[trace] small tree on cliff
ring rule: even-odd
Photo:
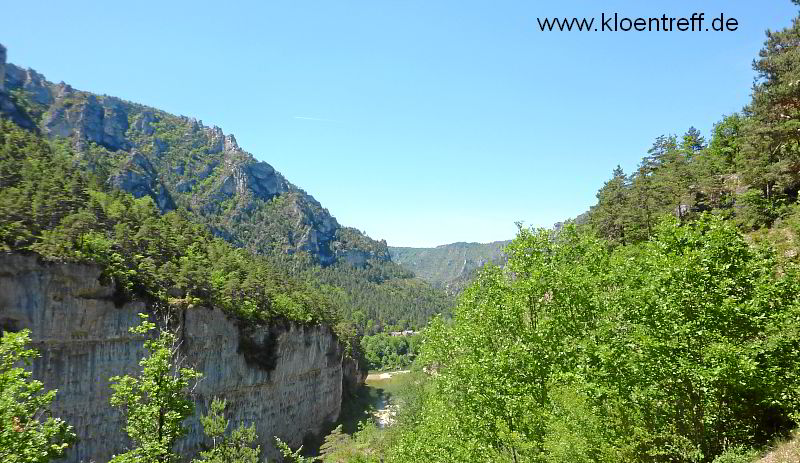
[[[276,436],[275,435],[276,446],[283,458],[284,463],[315,463],[318,459],[311,457],[306,457],[302,456],[302,446],[293,452],[289,445]]]
[[[178,340],[175,334],[166,330],[161,330],[157,338],[145,341],[144,345],[149,354],[140,361],[142,372],[137,378],[128,375],[111,377],[113,393],[111,399],[111,405],[121,408],[127,420],[125,430],[136,446],[130,451],[113,457],[111,461],[115,463],[169,463],[178,461],[179,457],[172,452],[176,441],[187,432],[182,422],[194,413],[194,405],[190,397],[190,384],[195,382],[202,375],[191,368],[181,368],[178,353]],[[130,329],[132,334],[145,335],[156,328],[155,324],[147,320],[147,314],[139,314],[143,321],[140,325]]]
[[[259,463],[260,446],[252,447],[257,438],[255,425],[247,426],[241,425],[235,429],[227,436],[226,431],[229,426],[229,420],[225,418],[224,413],[226,406],[225,400],[215,398],[212,403],[210,413],[200,419],[205,433],[212,441],[212,449],[200,453],[200,459],[193,460],[193,463]]]
[[[20,362],[28,363],[39,354],[33,349],[24,348],[30,340],[28,331],[24,330],[18,333],[4,332],[0,338],[0,461],[7,463],[42,463],[63,456],[65,450],[76,438],[69,425],[61,419],[51,417],[49,409],[57,390],[43,391],[43,384],[39,381],[30,379],[31,373],[20,366]]]

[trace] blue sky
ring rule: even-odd
[[[785,28],[797,11],[789,0],[741,1],[638,1],[336,0],[290,0],[282,1],[226,2],[45,2],[32,8],[28,1],[4,4],[0,43],[7,45],[10,62],[36,69],[51,80],[68,82],[77,88],[112,95],[203,120],[236,135],[239,144],[317,198],[344,225],[354,226],[392,245],[429,246],[458,241],[491,241],[514,237],[515,220],[542,227],[585,211],[617,163],[630,172],[660,133],[681,133],[693,125],[707,134],[715,121],[747,104],[754,75],[750,66],[764,40],[764,30]],[[736,32],[619,32],[613,33],[539,32],[537,17],[599,17],[602,12],[634,17],[689,16],[694,12],[737,17],[740,27]]]

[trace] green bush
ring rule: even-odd
[[[760,456],[760,452],[740,446],[729,448],[712,461],[715,463],[754,463]]]

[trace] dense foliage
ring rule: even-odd
[[[388,370],[406,368],[412,364],[419,352],[420,335],[416,334],[404,336],[393,336],[387,333],[380,333],[370,336],[364,336],[361,340],[361,348],[371,370]]]
[[[456,309],[453,324],[435,323],[426,332],[424,361],[438,370],[418,421],[395,451],[396,461],[411,461],[410,455],[432,461],[540,461],[557,462],[710,461],[730,446],[760,444],[793,424],[800,407],[800,276],[793,266],[774,273],[774,258],[767,251],[751,249],[736,229],[718,219],[702,217],[686,226],[666,222],[654,226],[652,241],[609,251],[605,243],[569,228],[554,236],[551,232],[523,230],[509,248],[510,258],[506,270],[486,270],[466,293]]]
[[[67,447],[76,439],[69,425],[61,419],[50,416],[50,405],[55,398],[56,390],[45,391],[40,381],[31,379],[31,373],[23,367],[39,354],[27,346],[30,340],[28,331],[24,330],[18,333],[2,332],[0,339],[0,461],[8,463],[43,463],[62,456]]]
[[[361,333],[374,334],[384,331],[396,331],[409,329],[418,330],[425,326],[431,317],[438,314],[449,316],[449,311],[454,303],[453,298],[444,292],[417,278],[413,274],[391,261],[370,260],[364,267],[358,267],[343,263],[327,267],[315,266],[306,267],[297,274],[306,281],[316,282],[317,288],[333,303],[339,307],[343,318],[351,322]]]

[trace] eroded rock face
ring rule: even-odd
[[[353,358],[349,357],[345,357],[342,364],[343,372],[343,392],[351,396],[355,395],[364,384],[368,373],[366,366]]]
[[[115,187],[131,193],[134,197],[139,198],[146,196],[151,196],[161,211],[165,212],[176,208],[175,202],[164,185],[160,180],[157,172],[148,158],[139,152],[133,151],[118,173],[110,177],[109,181]]]
[[[59,90],[58,98],[46,115],[42,123],[45,133],[51,136],[66,137],[75,137],[79,140],[97,143],[113,151],[131,149],[131,143],[126,139],[125,134],[129,127],[127,114],[121,101],[112,97],[104,97],[100,99],[94,95],[77,94],[66,85]]]
[[[347,250],[337,250],[335,254],[336,260],[344,262],[351,266],[359,268],[363,268],[372,255],[367,251],[356,249],[349,249]]]
[[[31,129],[35,127],[35,123],[19,108],[13,102],[10,94],[11,90],[6,83],[6,78],[11,79],[15,78],[9,73],[13,69],[18,69],[14,66],[6,63],[7,56],[5,47],[0,43],[0,116],[7,118],[24,128]]]
[[[232,149],[230,158],[223,167],[223,174],[212,197],[216,200],[224,200],[236,196],[251,195],[256,198],[267,201],[290,190],[290,183],[267,162],[243,162],[241,156],[236,156],[242,153],[237,146]],[[227,151],[232,136],[227,136],[225,143]],[[217,168],[216,163],[211,168]],[[235,139],[232,145],[235,146]]]
[[[138,324],[138,313],[147,309],[142,302],[114,306],[114,288],[99,283],[100,269],[91,265],[42,263],[36,255],[0,254],[0,325],[5,329],[31,329],[34,347],[42,354],[32,367],[35,378],[42,380],[48,389],[59,389],[52,411],[72,424],[80,440],[69,452],[66,462],[108,461],[113,454],[124,451],[128,443],[122,430],[123,418],[110,404],[109,376],[139,372],[138,363],[143,354],[142,339],[131,335],[127,329]],[[213,397],[224,397],[228,403],[227,415],[235,425],[255,423],[264,457],[276,458],[273,436],[277,436],[294,446],[300,445],[305,434],[318,432],[325,422],[335,420],[340,412],[343,382],[342,352],[338,341],[329,328],[321,326],[305,327],[287,323],[241,329],[220,311],[200,308],[182,312],[182,351],[188,363],[205,374],[195,390],[198,414],[205,413]],[[197,418],[187,420],[189,434],[179,442],[178,450],[187,460],[196,453],[204,437]]]
[[[5,65],[5,80],[8,88],[21,88],[34,102],[44,105],[49,105],[53,100],[48,84],[44,76],[31,69],[23,69],[12,64]]]

